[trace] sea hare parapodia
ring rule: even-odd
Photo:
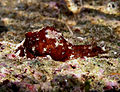
[[[37,57],[38,56],[43,56],[50,55],[53,60],[60,61],[65,61],[70,59],[74,59],[80,57],[81,57],[81,58],[85,56],[88,57],[93,57],[98,55],[99,54],[105,53],[104,52],[100,47],[91,45],[73,45],[65,40],[61,33],[56,30],[55,28],[51,27],[46,27],[39,31],[35,32],[29,32],[25,34],[26,38],[23,44],[24,45],[19,46],[17,50],[16,50],[17,52],[20,51],[19,56],[24,57],[22,56],[26,56],[28,58],[32,59]]]

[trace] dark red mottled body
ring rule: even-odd
[[[26,54],[27,58],[31,58],[31,59],[36,57],[39,56],[44,56],[49,55],[51,56],[53,60],[60,61],[65,61],[67,60],[85,56],[90,57],[97,56],[99,54],[105,53],[104,52],[101,48],[97,46],[87,45],[73,45],[65,40],[62,35],[62,34],[58,32],[52,27],[47,27],[37,32],[29,32],[25,34],[26,38],[22,46],[18,47],[17,51],[20,50],[20,54],[19,55],[23,57],[24,56],[25,56]]]

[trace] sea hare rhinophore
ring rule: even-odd
[[[60,61],[65,61],[70,59],[74,59],[80,57],[85,57],[83,56],[89,57],[93,57],[98,55],[99,54],[105,53],[104,52],[101,48],[97,46],[87,45],[73,45],[65,40],[61,33],[56,30],[52,27],[46,27],[39,31],[35,32],[29,32],[25,34],[26,38],[23,44],[19,48],[18,46],[17,52],[20,51],[19,56],[23,57],[26,56],[26,57],[31,59],[35,58],[39,56],[43,56],[50,55],[53,60]]]

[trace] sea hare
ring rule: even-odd
[[[93,57],[98,55],[99,54],[105,53],[104,52],[100,47],[91,45],[74,45],[66,41],[62,35],[62,33],[58,32],[55,28],[51,27],[46,27],[39,31],[33,32],[29,32],[25,34],[26,37],[23,43],[23,45],[19,46],[16,51],[18,52],[19,50],[19,56],[23,57],[26,56],[26,57],[31,59],[35,58],[39,56],[43,56],[50,55],[53,60],[60,61],[64,61],[77,58],[80,57],[81,57],[81,58],[86,56],[87,57]]]

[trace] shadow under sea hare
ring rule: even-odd
[[[51,27],[47,27],[45,28],[44,28],[38,31],[34,32],[29,32],[25,34],[26,37],[23,43],[23,45],[19,46],[16,51],[16,52],[20,51],[19,56],[23,57],[26,56],[28,58],[32,59],[37,57],[38,56],[43,56],[50,55],[53,60],[60,61],[64,61],[77,58],[79,57],[83,58],[84,56],[89,57],[93,57],[98,55],[99,54],[105,53],[105,51],[103,51],[100,47],[91,45],[74,45],[66,41],[62,35],[62,33],[58,32],[55,28]]]

